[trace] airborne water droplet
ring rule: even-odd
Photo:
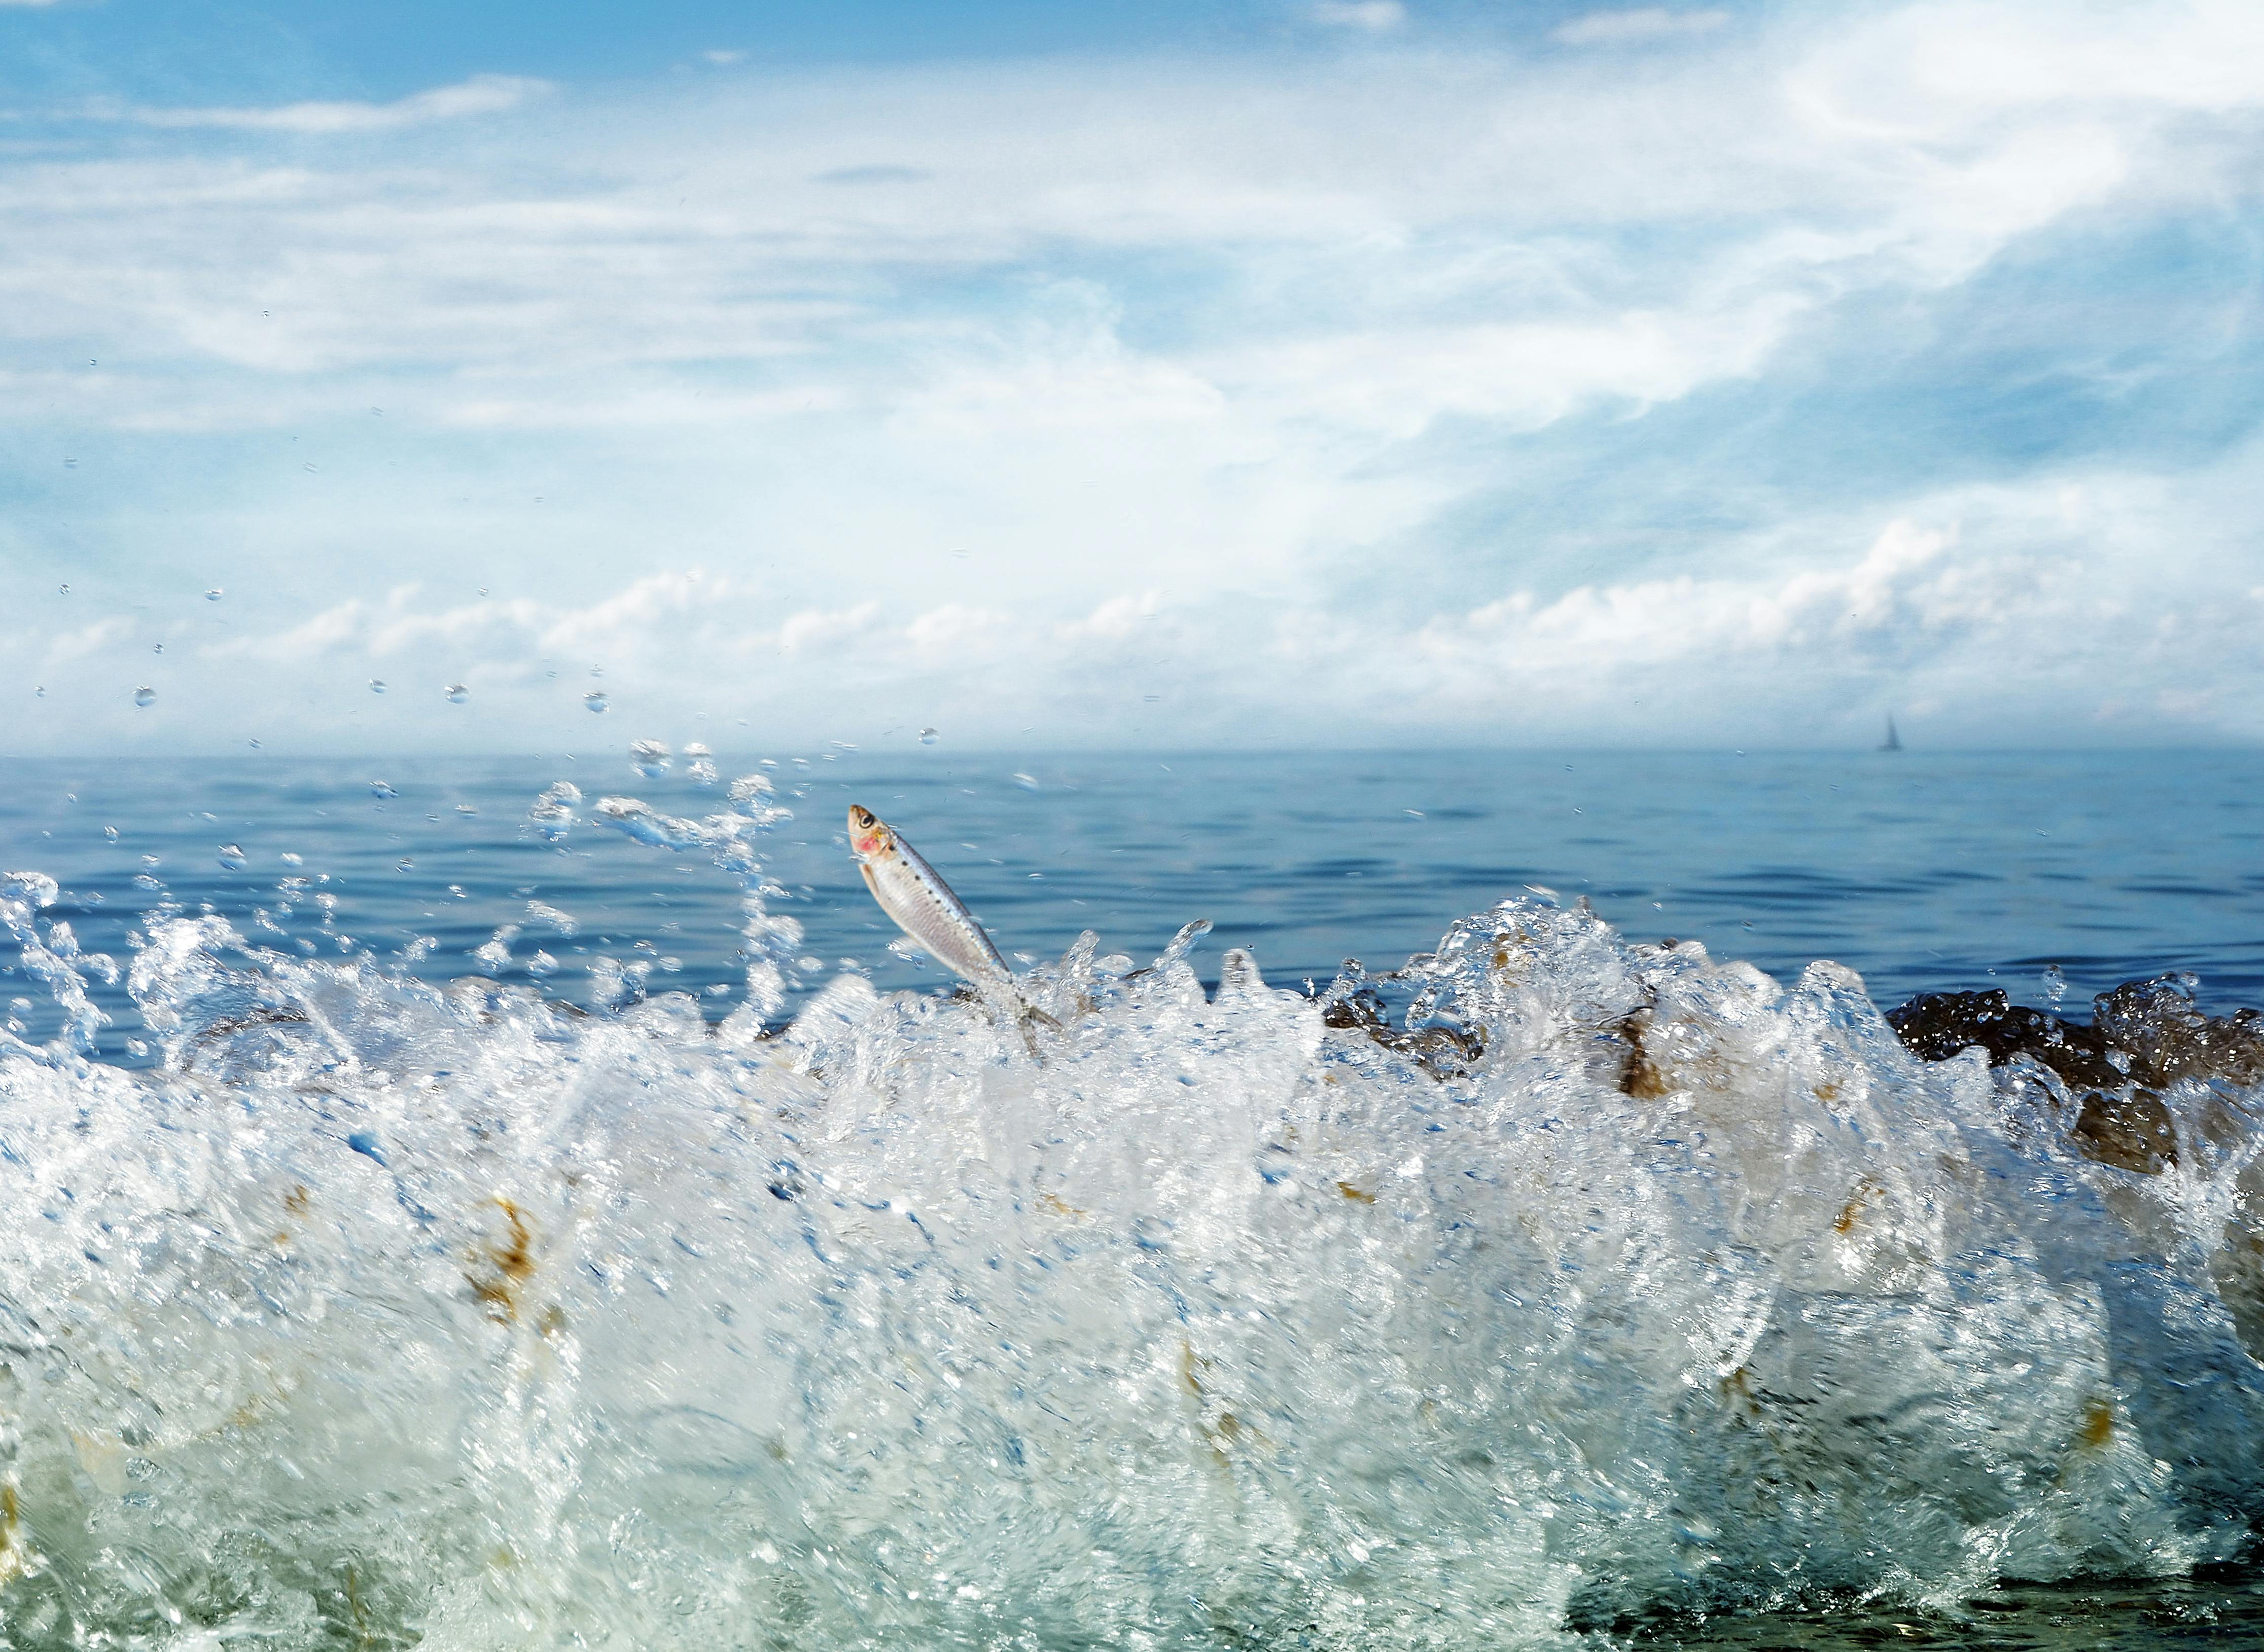
[[[631,750],[633,766],[639,774],[647,779],[659,779],[671,769],[671,750],[665,743],[656,740],[641,740],[634,743]]]
[[[602,691],[592,691],[584,697],[584,704],[592,714],[601,714],[608,710],[609,701],[606,695]]]
[[[381,799],[388,799],[398,796],[397,790],[381,779],[374,779],[369,782],[369,789],[374,797]]]
[[[113,843],[119,841],[120,835],[120,829],[112,825],[107,825],[102,828],[103,834],[106,840]]]
[[[1034,777],[1027,773],[1017,772],[1011,777],[1017,786],[1027,791],[1034,792],[1040,790],[1040,784]]]
[[[938,730],[932,727],[920,728],[918,737],[921,744],[929,745],[935,744],[939,737]]]
[[[468,685],[459,683],[448,685],[445,691],[446,699],[453,704],[464,704],[468,699]]]
[[[142,685],[134,691],[133,698],[136,706],[145,708],[153,704],[156,697],[155,689],[147,685]]]
[[[213,588],[208,590],[204,593],[206,600],[209,602],[216,602],[221,599],[224,593],[222,588]]]
[[[387,686],[384,681],[381,679],[373,678],[368,681],[368,686],[371,692],[375,694],[384,694],[387,691]]]
[[[232,870],[242,868],[247,865],[248,857],[239,845],[230,844],[221,846],[217,852],[218,862],[222,867]]]

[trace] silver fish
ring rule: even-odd
[[[1059,1025],[1024,1000],[1012,975],[989,937],[944,880],[913,847],[869,810],[853,804],[847,816],[851,844],[867,885],[882,910],[914,941],[1020,1021],[1035,1019],[1049,1025]]]

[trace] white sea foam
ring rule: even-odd
[[[325,963],[251,946],[214,917],[154,919],[130,980],[166,1061],[146,1074],[0,1039],[0,1640],[15,1646],[328,1646],[1492,1648],[1567,1641],[1624,1611],[1786,1601],[1824,1590],[1953,1599],[1997,1576],[2176,1571],[2239,1549],[2264,1503],[2264,1373],[2239,1340],[2257,1295],[2252,1097],[2191,1081],[2166,1098],[2190,1150],[2151,1178],[2081,1157],[2050,1083],[2013,1091],[1972,1055],[1928,1067],[1907,1054],[1848,971],[1819,963],[1790,989],[1695,947],[1631,946],[1593,916],[1524,898],[1459,922],[1389,990],[1417,998],[1382,1040],[1230,954],[1209,996],[1179,946],[1144,973],[1082,942],[1027,989],[1063,1025],[1039,1065],[978,1005],[835,978],[771,1036],[750,1009],[714,1027],[682,994],[591,1015],[479,977],[439,989],[356,958]],[[653,845],[716,854],[745,880],[756,969],[776,971],[747,815],[687,822],[607,799],[593,817]],[[16,880],[8,925],[69,1005],[76,965],[34,927],[42,885]]]

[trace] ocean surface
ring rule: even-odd
[[[936,747],[723,753],[622,746],[542,758],[0,761],[0,1647],[1481,1648],[1567,1645],[2152,1647],[2264,1639],[2253,1531],[2264,1512],[2264,1030],[2235,1012],[2264,1004],[2264,754],[2240,753],[971,755]],[[1019,1029],[893,940],[845,845],[849,802],[889,819],[966,897],[1059,1028]],[[2107,1019],[2115,1072],[2080,1082],[2028,1055],[1919,1061],[1882,1015],[1917,993],[1990,990],[2078,1024],[2120,982],[2171,981]]]

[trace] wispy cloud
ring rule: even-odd
[[[165,128],[216,128],[318,134],[384,131],[512,111],[553,90],[542,80],[485,74],[453,85],[434,88],[388,103],[343,101],[304,102],[269,107],[135,108],[125,117],[141,125]]]
[[[709,76],[537,101],[468,144],[431,104],[288,105],[388,112],[379,126],[244,125],[242,142],[63,127],[0,177],[0,427],[13,457],[0,544],[14,677],[50,689],[15,739],[247,737],[527,744],[629,721],[749,716],[813,734],[868,723],[1126,742],[1451,730],[1459,737],[1817,739],[1867,728],[1879,702],[1967,704],[1976,729],[2050,732],[2068,706],[2116,736],[2256,737],[2264,684],[2246,525],[2264,510],[2264,343],[2252,317],[2264,11],[2168,5],[2102,15],[2010,1],[1708,33],[1682,11],[1635,84],[1616,58],[1378,43],[1345,59],[1016,62]],[[598,664],[614,709],[596,724],[582,703]],[[308,148],[306,130],[360,130],[362,142]]]
[[[1309,14],[1314,21],[1324,25],[1357,29],[1379,33],[1397,30],[1407,21],[1407,8],[1398,0],[1317,0]]]
[[[1648,42],[1707,33],[1724,26],[1731,18],[1728,11],[1716,9],[1683,11],[1653,7],[1595,12],[1566,21],[1552,32],[1552,39],[1574,46],[1605,46]]]

